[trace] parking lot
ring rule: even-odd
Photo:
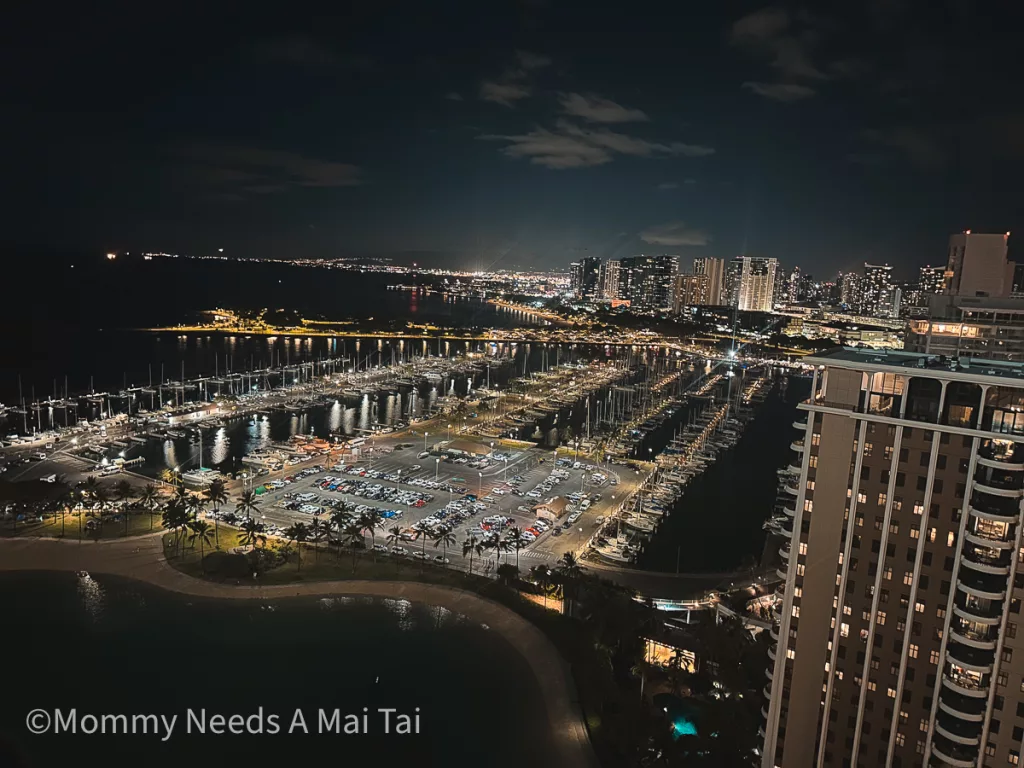
[[[494,454],[486,458],[446,458],[406,449],[397,450],[384,446],[353,462],[311,466],[260,486],[259,517],[270,533],[279,535],[294,522],[331,519],[352,520],[371,509],[380,512],[384,528],[374,535],[378,551],[392,555],[442,560],[442,547],[435,547],[433,537],[450,533],[456,544],[448,543],[448,558],[452,567],[468,567],[461,554],[463,541],[471,534],[486,547],[514,526],[523,531],[519,554],[521,569],[540,563],[552,564],[565,551],[577,549],[597,524],[597,509],[609,506],[618,484],[618,473],[565,459],[556,464],[551,454],[534,450]],[[557,520],[539,519],[532,507],[555,497],[565,497],[569,505]],[[476,560],[474,569],[493,570],[495,553],[492,547]],[[515,562],[514,549],[505,557]]]

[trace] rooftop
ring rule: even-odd
[[[809,356],[803,359],[807,364],[868,370],[910,369],[943,375],[936,377],[969,380],[994,378],[1024,382],[1024,363],[1000,361],[973,357],[953,357],[900,350],[872,350],[844,347],[822,354]]]

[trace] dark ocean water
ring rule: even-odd
[[[296,267],[275,263],[120,257],[112,262],[94,253],[81,259],[69,256],[27,260],[9,282],[0,301],[0,333],[5,349],[0,358],[0,402],[13,406],[19,399],[19,375],[25,400],[63,395],[65,384],[70,392],[103,391],[160,380],[161,372],[168,379],[200,375],[224,369],[229,360],[233,370],[341,355],[356,356],[355,344],[320,337],[232,338],[220,336],[180,338],[175,334],[141,334],[128,329],[171,325],[198,319],[199,311],[215,308],[246,309],[281,308],[334,320],[373,318],[376,323],[394,321],[400,328],[406,321],[444,325],[506,327],[536,322],[518,313],[501,310],[478,300],[443,294],[390,290],[387,285],[411,279],[403,276]],[[390,362],[392,349],[381,349],[375,362]],[[429,348],[432,354],[462,351]]]
[[[0,700],[0,767],[46,768],[70,765],[209,767],[317,763],[336,765],[552,766],[550,732],[537,685],[526,662],[501,637],[463,617],[431,607],[393,600],[294,598],[270,602],[196,600],[117,578],[33,573],[0,575],[7,682]],[[174,735],[165,742],[149,735],[29,734],[25,717],[35,708],[91,714],[178,714]],[[420,734],[383,734],[383,715],[370,717],[371,733],[362,735],[316,734],[317,709],[361,714],[365,706],[372,714],[382,707],[420,716]],[[205,708],[207,713],[253,715],[262,709],[265,732],[271,714],[277,715],[283,733],[204,735],[184,733],[184,713]],[[285,733],[296,709],[302,709],[310,734]]]

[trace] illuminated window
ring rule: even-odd
[[[795,659],[795,649],[787,649],[786,655],[788,660],[789,659]]]
[[[939,661],[939,657],[940,655],[938,650],[931,650],[929,660],[932,665],[937,665]]]
[[[915,612],[920,613],[924,613],[925,609],[925,604],[921,601],[916,601],[915,604]]]
[[[906,571],[903,578],[903,585],[911,585],[913,582],[913,571]]]
[[[877,621],[879,625],[884,625],[886,620],[886,613],[883,611],[878,611],[877,616]]]
[[[947,537],[947,547],[953,547],[955,542],[955,536],[954,532],[950,531]],[[934,529],[932,529],[932,536],[931,540],[934,541]]]
[[[850,630],[849,624],[845,623],[841,623],[840,628],[840,635],[845,638],[849,636],[849,628]]]
[[[913,507],[913,511],[915,515],[922,515],[924,510],[924,505],[920,502],[916,502]]]
[[[915,644],[909,644],[908,654],[909,658],[913,658],[914,659],[918,658],[919,650],[919,646]]]
[[[877,504],[881,507],[884,507],[886,503],[887,499],[887,495],[884,491],[878,494]]]

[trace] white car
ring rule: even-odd
[[[538,498],[538,500],[541,496],[541,493],[537,491],[531,491],[524,494],[528,497],[533,498]]]

